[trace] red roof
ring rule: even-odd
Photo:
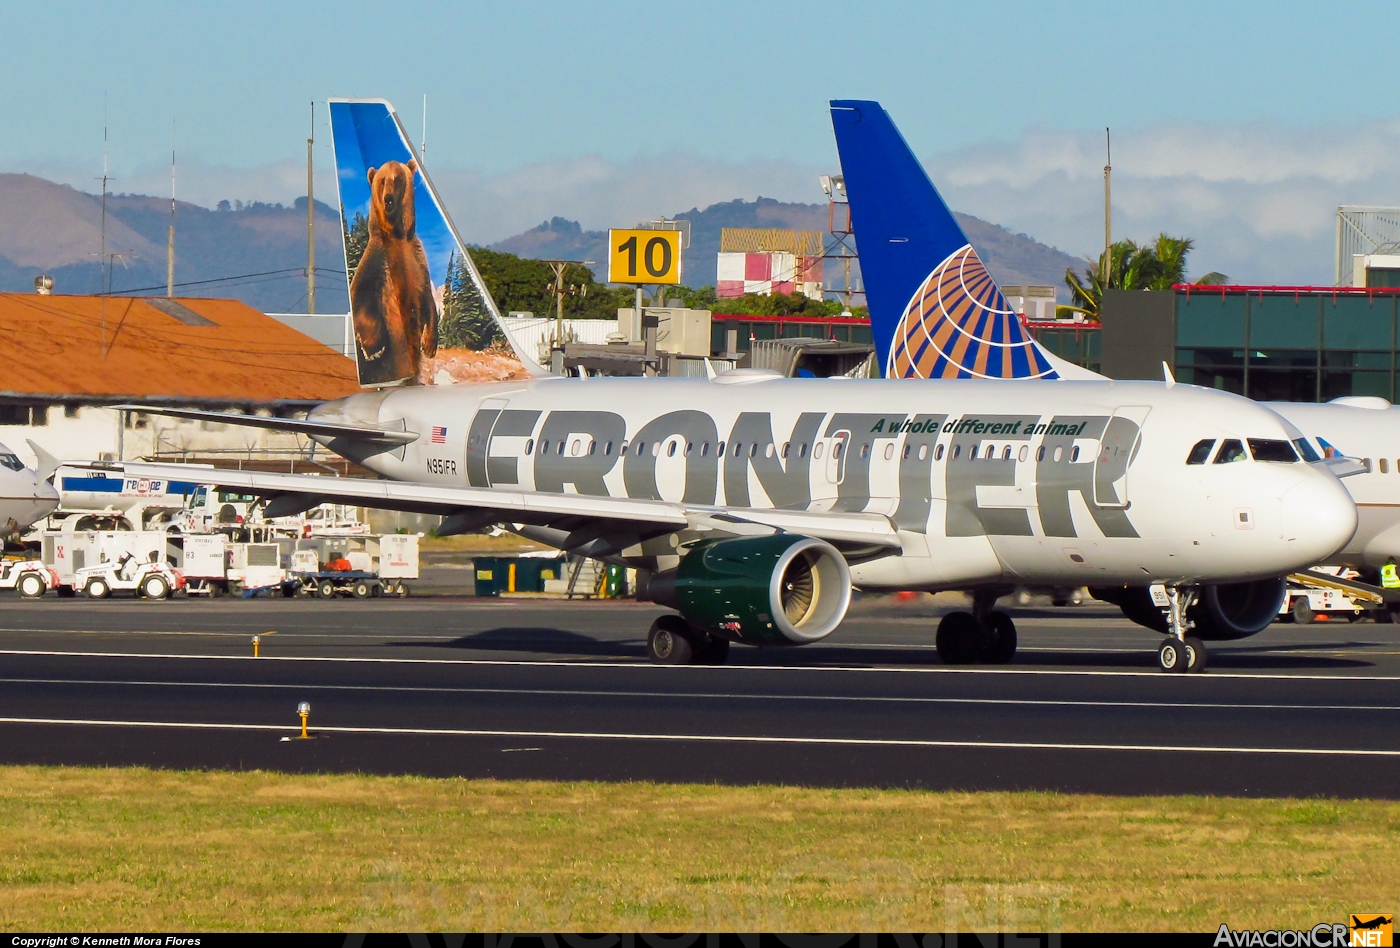
[[[247,404],[324,401],[359,391],[354,361],[243,303],[230,300],[0,294],[0,396],[58,401],[72,399],[171,401],[186,403]]]

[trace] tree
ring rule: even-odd
[[[341,211],[347,262],[347,282],[352,282],[359,262],[366,250],[369,239],[368,220],[363,213],[357,211],[352,221],[346,221],[343,205]]]
[[[1083,313],[1093,320],[1098,321],[1104,289],[1167,291],[1175,285],[1186,283],[1186,259],[1194,245],[1193,239],[1172,237],[1162,232],[1153,243],[1140,246],[1131,240],[1115,242],[1110,249],[1107,278],[1102,274],[1104,259],[1089,258],[1089,267],[1080,275],[1070,268],[1065,271],[1065,282],[1072,294],[1072,305],[1058,309]],[[1194,281],[1194,285],[1222,285],[1229,281],[1224,274],[1213,271]]]
[[[454,251],[450,256],[443,290],[439,332],[440,345],[445,348],[467,348],[477,350],[486,349],[503,340],[501,333],[473,279],[465,258]]]

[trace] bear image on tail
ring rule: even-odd
[[[411,159],[407,164],[391,161],[367,171],[371,191],[368,244],[355,270],[350,292],[361,385],[398,383],[417,384],[423,360],[435,356],[438,346],[438,313],[425,252],[415,230],[414,184],[417,162]]]

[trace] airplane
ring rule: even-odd
[[[1301,434],[1269,410],[1226,392],[1151,382],[906,382],[896,379],[789,379],[766,369],[737,369],[707,378],[538,378],[476,385],[393,385],[324,403],[299,420],[146,406],[125,408],[194,419],[296,431],[380,474],[383,480],[208,470],[130,462],[114,466],[138,476],[203,480],[268,498],[267,517],[286,515],[326,501],[443,515],[439,534],[464,533],[498,524],[554,547],[647,572],[647,598],[677,611],[655,620],[648,634],[647,655],[656,664],[723,663],[731,645],[796,646],[824,639],[843,621],[854,590],[971,590],[973,609],[943,616],[934,639],[941,657],[955,663],[1011,661],[1016,649],[1016,625],[993,604],[1016,584],[1155,585],[1171,621],[1157,659],[1166,672],[1200,671],[1207,657],[1200,637],[1187,635],[1185,612],[1199,590],[1225,633],[1254,621],[1283,573],[1319,561],[1347,542],[1355,526],[1355,506],[1331,471],[1299,461]],[[496,313],[395,113],[383,100],[334,100],[331,112],[344,214],[380,220],[380,239],[420,239],[435,284],[451,253],[490,313]],[[1232,463],[1190,464],[1201,443],[1228,444]],[[397,223],[376,206],[390,176]]]
[[[1044,349],[1031,335],[984,268],[943,199],[891,119],[877,101],[832,100],[830,108],[862,269],[878,356],[888,378],[923,378],[1083,380],[1110,381],[1106,377],[1067,362]],[[1377,410],[1400,412],[1380,397],[1345,397],[1324,405],[1274,401],[1262,404],[1302,431],[1327,433],[1296,441],[1304,461],[1328,464],[1343,480],[1358,506],[1359,527],[1347,544],[1320,564],[1379,567],[1390,556],[1400,557],[1400,420],[1400,415],[1377,415]],[[1161,612],[1151,605],[1145,585],[1126,589],[1097,588],[1095,595],[1118,603],[1133,621],[1161,630]],[[945,288],[958,280],[977,297],[973,303],[958,295],[946,297]],[[1261,624],[1235,629],[1239,637],[1261,631],[1267,624],[1263,607],[1258,610]],[[1223,447],[1199,459],[1201,463],[1222,461]],[[1382,453],[1390,457],[1356,463],[1347,459]],[[1199,622],[1208,605],[1199,601],[1191,616]]]
[[[39,472],[27,467],[11,449],[0,442],[0,538],[17,539],[24,530],[56,509],[58,505],[58,493]]]

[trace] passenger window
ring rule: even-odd
[[[1228,439],[1223,442],[1214,463],[1218,464],[1229,463],[1246,460],[1247,456],[1242,442],[1236,439]]]
[[[534,446],[534,439],[528,439],[525,445],[524,452],[527,457],[532,454]]]
[[[869,459],[871,452],[870,450],[871,446],[867,443],[862,445],[860,457],[863,459]]]
[[[547,440],[543,440],[540,445],[540,450],[541,454],[548,454],[550,449],[550,442]]]
[[[1020,448],[1018,454],[1018,459],[1021,463],[1027,461],[1029,453],[1028,445],[1023,444]]]
[[[1388,473],[1388,461],[1384,458],[1378,459],[1379,471],[1380,473],[1384,474]]]
[[[824,451],[824,442],[818,442],[814,445],[813,454],[814,459],[819,459],[823,457]]]
[[[1363,458],[1362,463],[1366,473],[1371,473],[1372,469],[1372,462],[1370,458]]]
[[[1036,451],[1036,458],[1037,462],[1043,461],[1045,456],[1045,448],[1042,444]]]
[[[781,457],[785,459],[789,457],[790,446],[790,442],[785,442],[782,447],[781,452]]]
[[[716,457],[723,457],[725,452],[725,442],[721,441],[716,444]]]
[[[1294,444],[1303,460],[1307,462],[1315,462],[1321,459],[1306,438],[1294,439]],[[1400,466],[1396,469],[1400,472]]]
[[[1073,463],[1078,461],[1080,450],[1079,446],[1075,445],[1072,449],[1070,460],[1072,464]]]
[[[1286,440],[1264,439],[1256,439],[1250,438],[1248,442],[1254,460],[1291,463],[1297,461],[1298,457],[1291,443]]]
[[[884,454],[885,460],[890,460],[894,457],[895,446],[892,442],[886,446]]]
[[[957,460],[960,458],[962,447],[961,445],[955,445],[953,451],[951,458],[953,460]]]
[[[563,456],[566,446],[566,441],[561,439],[557,444],[556,453],[559,456]],[[577,445],[577,441],[575,444]]]
[[[1009,445],[1004,448],[1002,458],[1004,460],[1010,460],[1012,448]]]
[[[1203,439],[1194,445],[1188,455],[1186,462],[1189,465],[1200,465],[1206,463],[1211,451],[1215,444],[1215,439]]]
[[[844,442],[838,440],[833,447],[833,458],[839,460],[843,454]]]
[[[907,459],[910,457],[912,449],[912,445],[906,443],[903,450],[902,455],[902,459]]]
[[[590,439],[588,450],[588,455],[593,456],[596,454],[597,442]]]
[[[710,447],[708,442],[703,442],[701,449],[701,457],[708,457],[709,446]]]
[[[765,446],[764,454],[766,458],[770,458],[774,457],[775,451],[775,445],[771,442]]]
[[[986,449],[985,456],[986,459],[992,459],[995,454],[995,449],[993,445],[988,445]]]
[[[677,442],[673,440],[668,443],[667,454],[668,457],[674,457],[677,449]]]
[[[799,447],[799,458],[804,458],[807,456],[808,448],[808,444],[804,442]]]
[[[759,446],[757,442],[750,445],[749,456],[751,458],[756,458]]]
[[[943,457],[944,447],[942,444],[938,444],[935,449],[934,458],[935,461],[941,461]],[[920,452],[920,459],[922,460],[924,456],[925,447],[921,447]]]
[[[1059,463],[1063,457],[1063,446],[1058,446],[1054,449],[1053,460],[1055,463]]]

